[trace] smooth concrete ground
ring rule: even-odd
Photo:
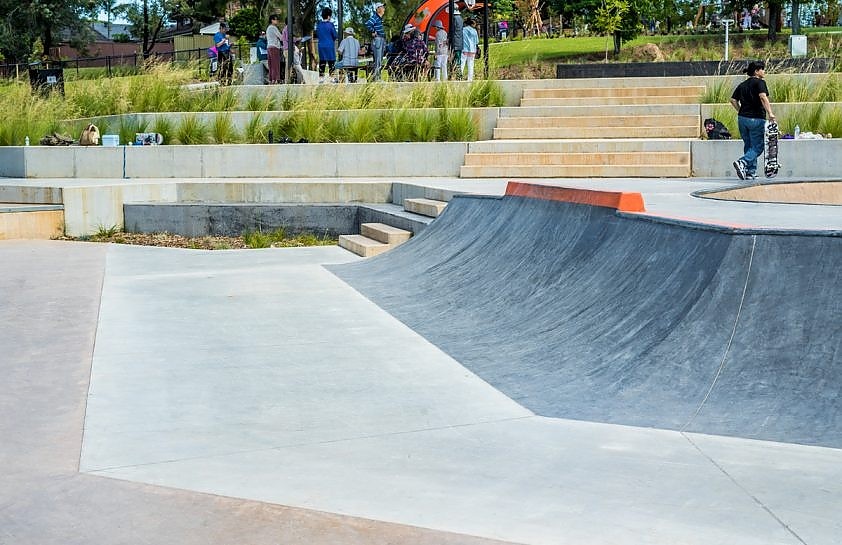
[[[834,544],[842,533],[842,454],[840,450],[538,417],[515,403],[321,267],[357,259],[338,248],[212,252],[51,242],[0,241],[0,368],[5,379],[0,386],[0,543],[473,543],[706,544]],[[718,186],[708,181],[571,181],[564,185],[644,190],[648,211],[781,228],[789,224],[812,229],[842,228],[838,208],[808,207],[802,209],[698,200],[688,191]],[[472,191],[502,194],[505,181],[470,182]],[[436,190],[464,190],[456,179],[430,183]]]

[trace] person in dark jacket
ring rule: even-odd
[[[757,159],[764,151],[765,124],[767,114],[770,121],[776,120],[771,107],[768,88],[764,80],[765,74],[765,64],[761,61],[751,61],[745,71],[749,77],[738,85],[729,100],[738,113],[738,125],[741,137],[744,143],[744,155],[732,163],[739,179],[756,179]]]
[[[318,22],[315,32],[318,43],[319,67],[319,74],[323,73],[327,65],[328,71],[324,73],[327,77],[334,70],[336,61],[336,49],[337,33],[336,28],[330,20],[332,16],[332,10],[326,6],[321,12],[322,20]]]
[[[455,8],[453,18],[453,27],[451,35],[453,54],[451,60],[451,73],[457,76],[461,76],[461,57],[463,49],[463,20],[459,10]]]

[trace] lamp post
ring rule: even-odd
[[[725,27],[725,51],[724,60],[727,61],[729,60],[729,28],[731,24],[735,22],[733,19],[724,19],[720,21]]]

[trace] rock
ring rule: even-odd
[[[648,61],[653,62],[661,62],[665,61],[665,57],[660,49],[656,44],[652,43],[648,43],[641,47],[639,53],[641,57]]]

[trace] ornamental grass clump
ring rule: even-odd
[[[174,141],[179,144],[190,145],[205,144],[209,142],[209,130],[207,125],[194,113],[183,115],[174,132]]]

